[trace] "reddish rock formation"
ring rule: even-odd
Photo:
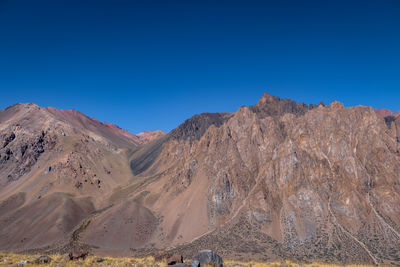
[[[136,134],[136,136],[141,144],[145,144],[153,141],[166,135],[165,131],[157,130],[155,131],[146,131]]]
[[[170,256],[166,259],[167,265],[175,265],[181,263],[183,263],[183,259],[182,255],[176,254],[174,254]]]
[[[396,114],[392,111],[387,109],[375,109],[375,112],[380,116],[384,118],[389,116],[393,116]]]

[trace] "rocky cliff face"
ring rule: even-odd
[[[62,134],[66,126],[49,131],[41,126],[27,142],[30,153],[39,155],[28,171],[20,172],[15,155],[22,159],[20,152],[12,144],[21,138],[19,132],[2,126],[3,146],[0,159],[9,158],[0,165],[3,181],[1,209],[6,215],[0,215],[0,225],[12,223],[9,229],[19,229],[23,224],[23,209],[32,206],[39,210],[50,197],[62,199],[64,215],[54,214],[55,218],[69,218],[70,212],[65,205],[82,211],[74,223],[64,226],[62,235],[54,231],[51,240],[58,243],[60,249],[69,242],[68,237],[85,219],[92,222],[80,233],[79,242],[97,251],[120,253],[151,253],[157,250],[178,251],[190,257],[200,249],[211,248],[228,258],[272,260],[287,258],[303,261],[316,260],[345,263],[400,263],[400,183],[398,175],[400,171],[400,118],[392,113],[376,111],[369,107],[345,107],[339,102],[309,106],[286,99],[284,100],[265,94],[255,106],[241,108],[234,113],[200,114],[188,120],[170,133],[145,144],[132,143],[127,151],[126,143],[115,136],[92,135],[99,130],[72,130],[86,132],[81,137],[71,140]],[[26,249],[43,247],[44,243],[35,244],[34,234],[48,235],[39,229],[35,233],[23,232],[14,238],[8,235],[0,249]],[[64,155],[64,160],[48,165],[50,152]],[[46,180],[49,189],[31,190],[40,186],[31,184],[32,180],[44,186]],[[0,115],[1,125],[10,117],[3,111]],[[8,179],[4,174],[18,173],[19,178]],[[46,173],[58,173],[52,181]],[[96,185],[92,190],[85,180]],[[62,154],[67,146],[74,149]],[[36,167],[40,175],[32,176]],[[64,184],[70,180],[73,186],[69,187]],[[25,246],[20,242],[26,236]]]
[[[399,260],[400,222],[398,174],[400,170],[399,153],[398,118],[390,123],[369,107],[359,107],[345,108],[339,101],[327,106],[322,104],[310,106],[276,98],[265,94],[256,106],[243,107],[219,124],[203,123],[205,131],[198,132],[197,138],[187,139],[171,139],[164,143],[162,150],[151,166],[138,175],[149,176],[157,175],[157,180],[145,187],[146,195],[140,200],[157,213],[162,214],[162,238],[157,241],[189,254],[203,247],[210,247],[227,256],[245,258],[249,255],[262,255],[265,260],[286,257],[302,260],[321,259],[337,262],[387,262]],[[177,129],[183,133],[202,128],[186,122]]]

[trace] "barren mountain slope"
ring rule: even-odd
[[[41,108],[34,104],[17,104],[0,112],[0,250],[23,250],[49,247],[55,243],[62,245],[69,242],[73,231],[95,211],[110,206],[106,196],[112,194],[114,188],[129,183],[134,179],[129,166],[128,156],[137,149],[140,138],[111,124],[103,124],[74,110],[59,110],[52,108]]]
[[[125,134],[113,134],[95,123],[89,128],[79,126],[88,123],[68,122],[56,113],[40,108],[40,113],[28,112],[51,123],[30,123],[18,112],[11,116],[7,110],[0,112],[0,127],[5,146],[1,150],[0,226],[5,227],[1,235],[8,237],[0,245],[0,249],[19,250],[40,247],[56,243],[56,249],[65,249],[65,245],[85,245],[97,253],[129,254],[133,253],[154,253],[159,250],[178,251],[190,257],[200,249],[211,248],[228,258],[273,260],[285,258],[334,262],[400,263],[400,177],[400,117],[393,113],[360,106],[347,108],[337,102],[309,106],[264,94],[256,106],[242,107],[234,113],[205,113],[192,117],[169,133],[143,144]],[[25,223],[41,213],[26,211],[39,209],[51,203],[61,208],[56,212],[49,212],[46,223],[52,225],[56,222],[61,231],[47,231],[48,227],[14,233],[12,229],[29,229]],[[28,143],[29,165],[20,151],[21,143]],[[25,123],[22,128],[14,128],[14,137],[10,131],[10,117],[14,124]]]
[[[159,216],[159,224],[147,246],[175,250],[191,255],[201,248],[211,247],[228,257],[274,259],[285,257],[303,260],[313,259],[340,262],[400,262],[400,228],[400,203],[398,174],[400,170],[398,128],[400,124],[399,117],[389,124],[370,107],[356,107],[346,108],[336,101],[329,105],[308,106],[265,94],[254,107],[242,107],[233,114],[204,114],[193,117],[157,143],[153,143],[141,148],[133,157],[131,166],[135,174],[145,180],[141,186],[121,188],[124,198],[133,200],[145,206]],[[93,246],[96,242],[86,235],[85,240]]]

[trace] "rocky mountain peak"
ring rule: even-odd
[[[144,131],[137,134],[135,136],[139,138],[139,142],[143,144],[148,143],[154,140],[166,135],[167,133],[161,130],[157,130],[153,131]]]
[[[334,102],[333,100],[329,106],[330,108],[335,110],[338,109],[344,108],[344,104],[338,101],[334,100]]]
[[[377,114],[382,117],[384,118],[390,116],[395,116],[395,114],[392,110],[386,109],[374,109],[376,113]]]
[[[259,117],[276,116],[280,116],[286,113],[291,113],[297,115],[304,115],[307,111],[316,107],[316,105],[311,105],[309,106],[303,103],[299,103],[289,99],[282,99],[278,97],[271,95],[267,93],[264,93],[256,105],[250,107],[251,110],[259,115]]]
[[[268,92],[265,92],[261,97],[258,102],[257,105],[262,106],[260,105],[265,105],[267,103],[271,103],[276,102],[282,100],[278,97],[270,95]]]
[[[29,109],[30,108],[39,108],[41,107],[34,103],[24,103],[20,102],[22,103],[17,103],[6,108],[5,109],[23,108]]]
[[[225,122],[232,116],[232,113],[203,113],[194,116],[187,120],[176,128],[171,131],[170,136],[173,138],[180,140],[188,140],[192,141],[195,140],[199,140],[210,126],[213,125],[217,127],[221,126]]]

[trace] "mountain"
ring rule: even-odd
[[[142,254],[167,252],[178,252],[189,257],[201,249],[213,249],[226,258],[269,260],[287,259],[344,263],[400,263],[400,152],[400,117],[393,113],[362,106],[346,107],[335,101],[328,105],[307,105],[290,100],[278,98],[265,93],[255,106],[243,106],[233,113],[203,113],[192,117],[167,134],[130,134],[116,127],[101,123],[78,112],[43,108],[30,104],[12,106],[0,112],[0,140],[3,144],[0,150],[0,250],[25,251],[67,251],[75,247],[84,247],[96,253],[115,254]]]
[[[141,144],[148,143],[161,137],[167,134],[165,132],[160,130],[155,130],[157,131],[144,131],[137,134],[136,135],[136,136]]]
[[[142,139],[114,125],[100,122],[74,110],[60,110],[53,108],[42,108],[34,104],[18,104],[0,111],[0,249],[13,250],[20,250],[49,247],[57,242],[69,242],[71,232],[95,211],[108,205],[108,200],[103,196],[111,194],[118,185],[129,183],[133,176],[129,166],[128,155],[138,149],[139,144],[146,143]]]

